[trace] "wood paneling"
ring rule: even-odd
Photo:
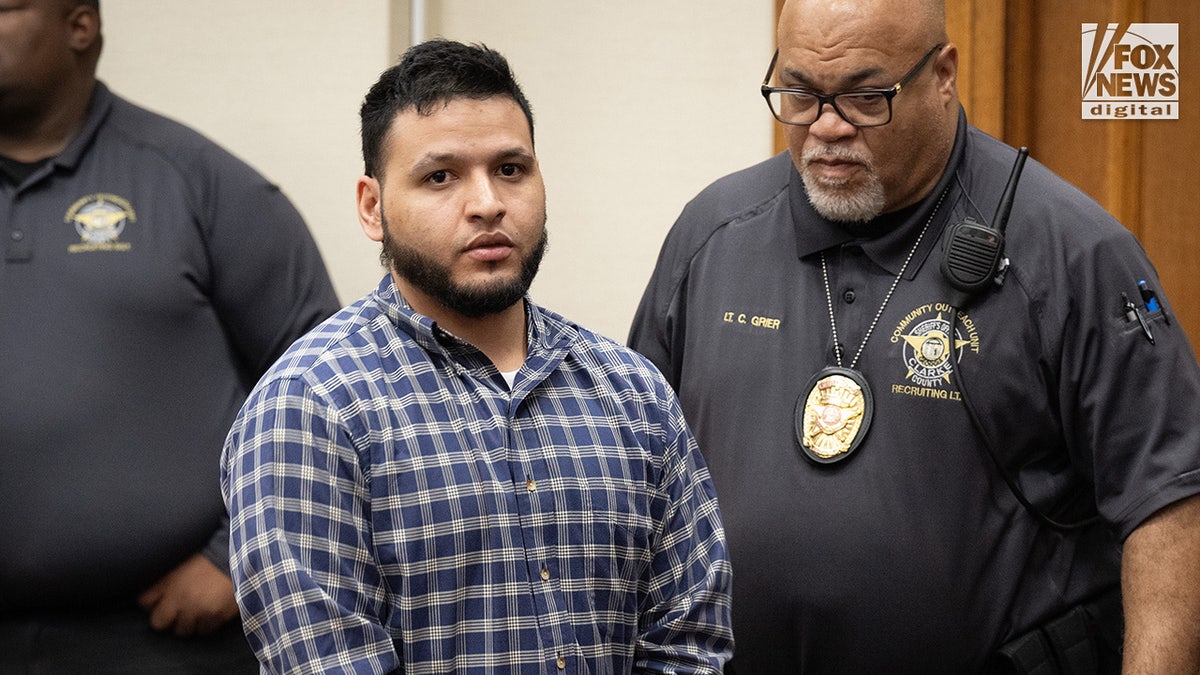
[[[959,90],[965,109],[972,111],[971,120],[973,124],[997,137],[1002,135],[1005,124],[1007,91],[1008,79],[1005,74],[1005,42],[997,37],[1005,35],[1006,17],[1004,0],[952,0],[947,8],[947,30],[952,42],[959,45]]]
[[[1180,31],[1179,66],[1181,83],[1179,120],[1142,123],[1141,154],[1136,163],[1141,167],[1139,212],[1141,225],[1140,238],[1158,267],[1169,296],[1190,336],[1194,348],[1200,347],[1200,22],[1200,1],[1153,0],[1146,3],[1145,16],[1148,21],[1178,22]]]

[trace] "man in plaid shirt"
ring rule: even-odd
[[[531,109],[502,56],[484,47],[439,40],[415,46],[371,88],[361,109],[365,175],[357,181],[358,215],[368,237],[381,243],[389,271],[375,291],[338,313],[295,344],[253,390],[229,435],[222,463],[222,487],[231,516],[231,566],[246,633],[260,660],[272,672],[437,673],[719,673],[733,648],[729,619],[730,568],[713,486],[675,396],[659,372],[643,357],[534,304],[526,294],[546,245],[544,186],[535,155]]]

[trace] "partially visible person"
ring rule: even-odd
[[[439,40],[416,45],[371,88],[361,109],[365,174],[357,183],[359,221],[391,270],[374,291],[331,318],[293,346],[250,394],[224,446],[222,485],[232,520],[232,570],[248,638],[270,672],[543,673],[719,673],[730,652],[728,559],[713,487],[676,399],[659,372],[642,357],[537,305],[526,294],[546,247],[545,189],[535,153],[530,106],[502,56],[484,47]]]
[[[956,93],[958,48],[947,41],[945,7],[941,0],[788,0],[779,19],[777,54],[762,89],[787,136],[788,152],[717,181],[687,205],[669,234],[633,324],[629,343],[656,363],[676,388],[720,493],[736,581],[732,673],[1113,673],[1125,662],[1126,673],[1197,673],[1200,663],[1200,368],[1149,261],[1133,236],[1093,201],[1030,158],[1020,174],[1003,248],[1007,269],[990,269],[985,257],[997,249],[994,219],[1019,153],[969,125]]]
[[[241,632],[228,569],[228,526],[219,490],[218,461],[223,438],[249,388],[291,342],[340,307],[322,261],[301,217],[277,187],[201,135],[119,98],[94,76],[102,45],[99,2],[64,0],[0,0],[0,341],[0,444],[5,454],[0,489],[0,673],[256,672],[257,664]]]

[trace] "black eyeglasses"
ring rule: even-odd
[[[806,126],[814,123],[820,118],[825,104],[829,105],[847,122],[857,127],[870,127],[886,125],[892,119],[892,100],[901,90],[944,45],[938,44],[928,51],[921,60],[894,85],[887,88],[866,88],[824,95],[806,89],[768,86],[778,57],[778,49],[773,56],[761,88],[761,92],[775,118],[783,124]]]

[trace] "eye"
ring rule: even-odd
[[[878,103],[887,99],[884,95],[876,93],[865,93],[863,94],[858,94],[857,98],[862,101],[868,103]]]
[[[840,97],[857,105],[871,106],[886,103],[887,97],[880,93],[876,92],[850,92]]]
[[[444,170],[438,170],[429,174],[426,179],[428,182],[436,184],[443,184],[448,180],[449,176],[448,172]]]
[[[507,163],[500,165],[498,172],[501,176],[508,177],[516,177],[524,173],[524,167],[515,163]]]
[[[789,105],[797,108],[804,109],[814,106],[818,100],[816,95],[806,91],[796,90],[787,92],[783,100]]]

